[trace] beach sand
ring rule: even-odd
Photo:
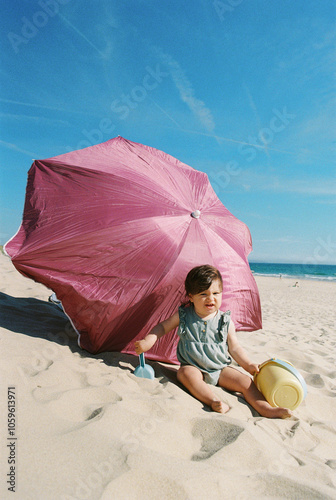
[[[261,417],[238,396],[216,387],[215,392],[233,408],[225,415],[216,414],[188,394],[176,381],[176,366],[150,362],[156,373],[155,381],[137,378],[132,374],[139,358],[118,353],[89,354],[77,347],[77,339],[66,318],[56,306],[48,302],[49,289],[21,276],[4,255],[0,255],[1,347],[1,499],[40,500],[92,499],[111,500],[173,499],[258,499],[262,498],[317,499],[336,499],[336,365],[335,358],[336,330],[336,283],[300,280],[298,288],[293,287],[294,280],[257,277],[263,312],[263,329],[253,333],[240,332],[239,338],[252,360],[260,363],[274,356],[290,361],[304,376],[308,389],[307,397],[294,412],[295,416],[286,420],[271,420]],[[15,437],[8,434],[8,404],[15,417]],[[15,493],[9,491],[12,483]]]

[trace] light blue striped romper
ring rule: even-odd
[[[183,306],[179,307],[179,321],[178,336],[180,337],[177,348],[177,357],[181,365],[192,365],[197,367],[203,372],[205,382],[213,385],[217,385],[221,371],[225,367],[231,364],[232,359],[228,352],[227,337],[230,320],[230,311],[224,312],[220,311],[212,318],[205,321],[196,314],[193,305],[185,307]]]

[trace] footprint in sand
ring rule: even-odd
[[[195,421],[192,432],[193,437],[201,439],[201,447],[200,451],[192,456],[192,461],[198,461],[207,459],[224,447],[229,445],[235,441],[244,430],[244,427],[243,427],[219,420],[213,419],[201,419]]]
[[[331,469],[336,470],[336,460],[330,459],[332,460],[327,460],[326,462],[326,466],[327,464]]]
[[[326,500],[331,500],[335,498],[332,494],[332,489],[326,486],[325,488],[321,487],[321,490],[316,489],[314,485],[303,483],[300,478],[297,479],[287,478],[282,475],[278,475],[270,474],[262,478],[262,482],[259,486],[259,498],[274,498],[303,499]],[[260,491],[268,496],[260,496]]]
[[[87,382],[85,377],[82,373],[74,371],[65,365],[62,359],[57,361],[51,362],[46,368],[41,370],[36,374],[31,376],[30,382],[35,386],[32,392],[32,396],[37,402],[44,403],[55,400],[62,396],[66,392],[81,389],[85,389],[87,386]]]
[[[291,438],[294,437],[295,434],[298,430],[300,426],[300,422],[298,419],[292,426],[290,423],[290,428],[285,431],[285,435]]]
[[[306,383],[311,386],[318,388],[321,388],[325,386],[325,384],[322,378],[319,374],[317,374],[311,373],[313,374],[308,374],[305,378]]]
[[[111,389],[105,388],[93,387],[91,388],[83,388],[75,390],[70,390],[58,395],[56,399],[46,403],[51,413],[59,419],[78,424],[82,424],[102,417],[105,409],[109,405],[114,404],[122,400],[121,396]]]

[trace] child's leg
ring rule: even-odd
[[[208,405],[215,411],[222,413],[226,413],[230,408],[227,404],[221,401],[215,396],[210,387],[203,379],[203,375],[201,371],[197,368],[193,366],[189,365],[181,366],[177,373],[177,377],[179,381],[187,388],[192,395],[202,402]]]
[[[222,370],[218,384],[222,387],[234,392],[239,392],[243,394],[247,402],[262,416],[270,418],[285,418],[289,417],[293,414],[289,409],[280,407],[272,407],[257,388],[252,379],[247,375],[232,367],[227,367]]]

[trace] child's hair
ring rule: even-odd
[[[193,295],[200,293],[208,289],[211,285],[213,281],[218,280],[220,281],[221,287],[223,287],[223,283],[221,274],[218,269],[210,265],[203,265],[192,268],[189,272],[186,278],[185,283],[185,288],[187,296],[190,294]]]

